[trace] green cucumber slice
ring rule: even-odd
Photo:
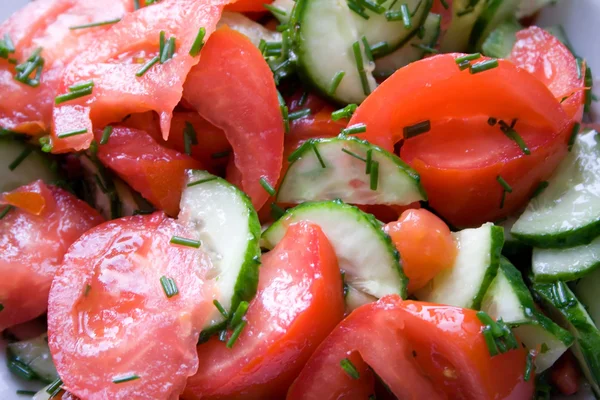
[[[536,366],[536,373],[541,373],[552,365],[571,345],[574,340],[573,336],[544,315],[536,310],[533,299],[519,271],[506,259],[502,257],[498,272],[487,291],[482,301],[481,309],[486,312],[495,319],[501,318],[512,328],[519,339],[525,344],[527,348],[540,351],[535,360]]]
[[[516,42],[516,33],[524,28],[515,18],[511,17],[500,24],[488,35],[482,45],[482,51],[484,55],[495,58],[501,58],[508,59]]]
[[[492,0],[490,1],[486,1],[486,6],[474,25],[470,38],[470,45],[471,49],[481,49],[482,45],[490,33],[500,24],[508,18],[514,16],[517,9],[522,0]]]
[[[578,279],[600,267],[600,236],[588,244],[565,249],[534,249],[532,257],[532,269],[535,282],[551,282],[559,280],[568,281]]]
[[[417,34],[411,38],[408,42],[398,49],[391,53],[383,57],[376,59],[375,64],[374,76],[385,78],[390,76],[397,70],[415,61],[422,59],[427,53],[424,48],[433,48],[436,44],[439,37],[441,24],[441,16],[433,13],[429,13],[423,25],[423,31],[422,35]]]
[[[319,225],[331,243],[336,254],[340,268],[344,274],[345,283],[355,289],[377,298],[392,294],[398,294],[405,298],[407,281],[399,261],[399,255],[389,236],[382,231],[380,223],[371,215],[365,213],[356,207],[336,200],[337,201],[308,202],[288,210],[284,216],[270,226],[263,234],[263,243],[269,249],[273,248],[284,236],[288,226],[303,220],[312,222]]]
[[[203,249],[210,257],[214,271],[212,276],[219,291],[216,299],[230,315],[236,310],[240,302],[251,300],[256,293],[258,282],[258,271],[261,253],[259,243],[261,228],[258,216],[248,196],[227,181],[203,171],[187,171],[186,187],[183,192],[181,202],[179,220],[197,232]],[[209,327],[224,322],[224,317],[215,309],[209,320]]]
[[[471,33],[476,22],[485,9],[487,1],[483,0],[453,0],[452,5],[452,19],[450,25],[441,42],[440,47],[441,52],[445,53],[450,52],[464,52],[468,50]]]
[[[52,167],[52,163],[49,156],[45,154],[38,148],[33,146],[22,140],[9,136],[7,137],[0,137],[0,172],[0,193],[13,190],[21,186],[29,184],[40,179],[47,183],[51,183],[59,179],[59,177]],[[25,155],[21,162],[17,162],[17,159]]]
[[[595,322],[596,327],[600,327],[600,299],[598,295],[598,290],[600,287],[600,270],[595,270],[585,277],[574,282],[572,287],[575,294],[580,301],[584,305],[593,321]]]
[[[549,182],[549,186],[538,196],[531,200],[526,209],[514,225],[511,232],[515,237],[524,242],[538,248],[566,248],[590,243],[595,237],[600,236],[600,192],[597,188],[600,184],[600,144],[597,132],[591,131],[577,135],[573,148]]]
[[[240,13],[224,11],[217,25],[219,27],[226,25],[248,37],[257,48],[261,39],[266,41],[277,42],[281,41],[283,35],[279,32],[270,30]]]
[[[373,204],[406,205],[426,199],[419,175],[395,155],[365,141],[352,137],[340,136],[335,138],[307,140],[292,156],[292,161],[278,191],[277,201],[283,203],[298,204],[306,201],[329,200],[339,199],[352,204]],[[365,173],[369,166],[373,174]],[[371,160],[368,166],[368,154],[371,154]],[[377,171],[373,166],[377,162]]]
[[[560,281],[553,283],[537,283],[533,285],[532,289],[539,298],[542,305],[553,319],[571,332],[576,339],[572,349],[586,378],[597,396],[600,396],[600,351],[600,333],[584,307],[570,290],[567,285]]]
[[[416,292],[416,297],[420,300],[466,308],[479,309],[482,299],[498,270],[504,237],[503,229],[490,223],[486,223],[479,228],[473,229],[466,229],[453,234],[459,250],[452,268],[441,272],[424,287]]]
[[[45,333],[32,339],[11,343],[7,345],[7,357],[8,361],[16,361],[25,365],[31,369],[41,381],[49,383],[58,378],[58,374],[52,360],[48,344],[48,335]]]

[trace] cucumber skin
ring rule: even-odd
[[[554,234],[525,234],[513,231],[511,231],[511,234],[520,241],[529,246],[545,249],[550,248],[567,248],[574,247],[591,243],[591,241],[600,235],[600,220],[592,223],[578,229],[574,229]]]
[[[581,278],[587,275],[600,268],[600,260],[587,268],[579,271],[570,273],[568,272],[550,275],[551,274],[533,274],[533,280],[537,283],[550,283],[554,282],[559,281],[567,282],[576,280]]]
[[[496,14],[499,10],[501,6],[507,2],[513,1],[515,0],[492,0],[488,2],[476,21],[471,32],[469,40],[469,45],[471,50],[481,49],[483,42],[488,38],[482,36],[488,29],[489,24],[494,20]],[[518,8],[518,3],[515,3],[515,9]],[[509,15],[514,15],[514,13],[510,13]],[[488,36],[493,30],[488,33]]]
[[[500,265],[502,248],[504,241],[504,231],[502,227],[494,225],[490,227],[491,231],[490,267],[486,272],[479,291],[473,299],[471,308],[476,309],[480,309],[482,301],[489,287],[496,276]]]

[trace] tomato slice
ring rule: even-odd
[[[70,27],[119,18],[133,10],[132,0],[116,0],[105,3],[89,0],[40,0],[25,6],[0,26],[0,38],[9,35],[15,47],[15,53],[8,55],[20,64],[25,62],[37,48],[42,48],[41,55],[44,61],[40,83],[36,88],[19,82],[14,79],[17,72],[14,64],[9,63],[6,59],[0,58],[0,127],[26,133],[35,134],[49,130],[52,118],[52,109],[60,76],[66,64],[81,52],[91,46],[103,32],[111,27],[106,25],[87,29],[71,30]],[[29,77],[34,78],[36,74],[32,73]]]
[[[92,94],[55,106],[53,113],[53,152],[57,153],[88,148],[93,138],[93,128],[100,128],[110,123],[121,121],[126,115],[153,110],[160,114],[161,128],[164,138],[168,138],[173,110],[180,101],[183,84],[191,68],[198,63],[200,57],[194,57],[189,54],[200,28],[205,28],[205,41],[215,29],[223,8],[229,0],[165,0],[127,15],[103,35],[102,39],[81,53],[66,69],[57,88],[58,93],[68,93],[70,85],[93,80],[94,86]],[[142,77],[135,76],[145,63],[158,55],[160,31],[165,31],[165,39],[175,38],[176,48],[171,60],[153,65]],[[60,134],[85,129],[88,132],[60,139]]]
[[[290,389],[287,399],[338,399],[340,386],[347,389],[353,384],[363,392],[369,380],[353,379],[340,367],[340,361],[356,351],[399,399],[530,399],[534,389],[534,378],[525,381],[526,351],[523,347],[491,358],[481,330],[482,325],[476,316],[476,311],[447,306],[410,301],[402,301],[396,294],[356,309],[344,320],[316,350]]]
[[[261,185],[261,179],[266,180],[270,185],[275,186],[281,172],[283,153],[284,129],[276,89],[271,70],[260,52],[247,37],[225,26],[216,31],[203,49],[200,63],[192,70],[184,87],[184,99],[196,109],[203,118],[223,130],[233,149],[235,166],[240,174],[228,174],[228,180],[237,185],[249,195],[256,209],[260,209],[270,196]]]
[[[236,12],[240,12],[247,13],[245,12],[256,13],[263,13],[263,14],[267,11],[263,4],[271,4],[274,0],[239,0],[231,4],[230,4],[225,7],[226,11]]]
[[[189,379],[183,399],[238,399],[282,398],[289,386],[313,351],[343,317],[344,307],[341,278],[335,254],[328,240],[318,226],[302,222],[290,227],[285,237],[275,249],[263,256],[257,297],[250,304],[246,318],[249,323],[231,350],[216,338],[198,347],[199,365],[198,373]]]
[[[46,185],[41,181],[37,181],[22,187],[11,193],[2,195],[4,202],[18,207],[22,206],[22,197],[16,201],[11,200],[11,194],[28,195],[43,199],[43,208],[39,215],[17,208],[10,210],[0,221],[0,273],[7,278],[0,281],[0,303],[4,307],[0,313],[0,331],[12,326],[32,319],[44,313],[47,307],[48,294],[53,277],[59,267],[68,248],[83,233],[103,221],[102,217],[84,202],[62,189]]]
[[[65,389],[83,399],[177,399],[188,377],[196,372],[198,362],[195,348],[200,331],[210,311],[211,288],[206,278],[211,266],[210,261],[203,251],[194,248],[174,245],[169,242],[173,236],[197,239],[176,222],[160,212],[152,215],[130,217],[108,222],[89,231],[73,244],[64,259],[63,265],[53,281],[48,304],[48,321],[49,343],[53,358]],[[162,277],[172,279],[178,293],[169,297],[161,282]]]
[[[446,269],[451,268],[456,257],[457,251],[457,246],[447,225],[435,215],[424,209],[404,211],[398,221],[389,223],[384,229],[391,237],[401,256],[403,269],[409,280],[408,290],[411,294],[423,287],[440,272]]]
[[[559,101],[568,98],[561,103],[566,113],[577,122],[581,122],[585,98],[585,71],[586,67],[584,63],[579,66],[577,61],[569,49],[555,37],[537,26],[532,26],[516,33],[517,39],[510,56],[510,60],[520,67],[525,69],[542,81]]]
[[[162,146],[145,132],[123,127],[114,127],[107,144],[99,145],[97,155],[100,161],[114,171],[125,181],[156,207],[163,210],[169,215],[176,216],[179,210],[179,203],[185,180],[184,172],[188,169],[203,169],[202,164],[186,155]],[[97,140],[100,141],[103,131],[96,131]]]

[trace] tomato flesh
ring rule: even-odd
[[[390,223],[385,227],[385,231],[389,234],[400,254],[404,272],[409,279],[408,292],[412,293],[423,287],[440,272],[446,269],[451,268],[457,253],[457,247],[449,229],[443,221],[430,212],[424,209],[404,211],[398,221]]]
[[[317,346],[343,317],[344,307],[341,278],[335,254],[328,240],[318,226],[302,222],[291,226],[283,240],[270,252],[263,256],[257,296],[250,304],[246,317],[248,324],[232,349],[226,348],[225,344],[216,338],[198,346],[199,372],[189,379],[183,399],[242,399],[281,398],[308,358]]]
[[[0,302],[3,306],[0,316],[0,331],[17,324],[28,321],[44,313],[47,307],[48,295],[54,275],[62,263],[63,257],[70,245],[83,233],[103,221],[102,217],[84,202],[62,189],[46,185],[40,180],[18,189],[12,193],[2,195],[4,202],[18,207],[9,211],[0,221],[0,273],[6,277],[0,283]],[[43,201],[43,207],[38,215],[19,208],[22,204],[22,197],[14,202],[14,194],[21,196],[28,194]]]
[[[261,185],[261,178],[272,186],[276,185],[281,171],[283,154],[284,128],[276,89],[271,70],[260,52],[247,37],[225,26],[216,31],[204,47],[200,62],[191,72],[184,87],[184,99],[196,109],[200,115],[215,126],[223,130],[233,149],[234,161],[228,169],[228,179],[249,195],[256,209],[260,209],[270,196]]]
[[[48,304],[48,323],[49,343],[53,359],[66,389],[82,399],[145,399],[152,398],[177,399],[184,387],[187,377],[195,373],[198,363],[195,347],[200,332],[210,311],[212,290],[206,275],[211,268],[210,261],[203,251],[194,248],[174,245],[169,242],[174,235],[195,239],[193,234],[160,212],[150,215],[124,218],[105,223],[89,231],[73,244],[64,259],[63,265],[53,281]],[[169,298],[161,283],[161,277],[172,278],[178,293]],[[119,383],[119,378],[127,381]]]

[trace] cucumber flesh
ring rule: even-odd
[[[271,250],[284,236],[288,226],[303,220],[319,225],[329,240],[336,254],[340,268],[344,274],[345,283],[353,288],[376,298],[391,294],[398,294],[405,298],[407,281],[400,264],[398,253],[389,236],[382,231],[380,223],[371,215],[363,212],[355,207],[339,201],[324,201],[320,202],[307,202],[287,211],[285,215],[269,227],[263,234],[264,245]]]
[[[219,27],[226,25],[248,37],[257,48],[261,39],[262,39],[268,42],[279,42],[282,38],[282,34],[276,31],[272,31],[266,28],[262,25],[252,20],[241,13],[230,12],[224,11],[217,25]]]
[[[502,258],[498,272],[483,299],[481,309],[486,312],[495,319],[501,318],[512,328],[519,339],[530,349],[540,351],[535,361],[536,365],[536,373],[541,373],[552,365],[571,345],[574,340],[573,336],[544,315],[536,310],[533,299],[519,271],[506,259]]]
[[[208,255],[212,263],[213,271],[210,277],[218,288],[215,300],[219,301],[223,307],[231,315],[241,301],[250,301],[256,293],[258,282],[258,270],[261,254],[259,244],[261,229],[258,217],[248,196],[234,186],[223,179],[212,175],[206,171],[187,171],[186,187],[183,191],[180,208],[179,220],[193,231],[197,232],[197,238],[202,242],[202,248]],[[209,319],[209,327],[222,323],[224,319],[216,308]]]
[[[476,22],[471,33],[470,42],[470,49],[481,49],[482,45],[491,32],[500,24],[508,18],[514,16],[517,9],[522,0],[493,0],[489,1],[486,1],[486,6]]]
[[[597,397],[600,396],[600,351],[600,333],[584,307],[570,290],[567,285],[562,282],[549,283],[535,283],[532,288],[541,301],[542,306],[546,309],[551,317],[572,333],[576,340],[571,348],[580,365],[581,369]]]
[[[570,281],[580,278],[594,270],[600,267],[600,236],[589,244],[563,249],[534,249],[532,259],[532,269],[535,282],[551,282],[559,280],[566,281]]]
[[[515,19],[511,17],[500,24],[488,35],[482,45],[482,51],[484,55],[495,58],[501,58],[508,59],[516,42],[516,33],[522,29],[523,29],[522,25]]]
[[[590,243],[595,238],[600,235],[600,191],[596,188],[600,187],[600,144],[598,134],[594,131],[578,134],[571,151],[550,180],[549,185],[540,195],[531,200],[526,209],[514,225],[511,232],[518,239],[535,247],[544,248],[566,248]]]
[[[19,139],[9,136],[0,138],[0,172],[0,193],[3,192],[11,191],[21,186],[29,184],[40,179],[47,183],[51,183],[59,179],[58,174],[53,170],[51,161],[49,156],[45,154],[39,149]],[[27,151],[31,152],[17,165],[15,164],[12,171],[9,167],[16,159]]]
[[[427,199],[420,183],[419,175],[395,155],[365,141],[352,137],[339,136],[335,138],[309,140],[296,152],[278,192],[277,201],[283,203],[299,204],[306,201],[329,200],[339,199],[352,204],[372,204],[405,205]],[[376,176],[365,173],[367,166],[367,154],[371,154],[371,170],[374,162],[378,163],[378,171]],[[374,178],[377,185],[373,191],[372,182]]]
[[[48,337],[46,333],[35,338],[27,340],[11,343],[7,345],[7,356],[8,360],[16,360],[28,366],[37,376],[42,382],[50,383],[59,377],[53,362],[48,345]]]
[[[453,0],[452,5],[452,19],[449,27],[440,44],[440,49],[442,53],[455,52],[466,52],[469,47],[469,42],[472,30],[477,20],[486,7],[487,0]]]
[[[375,67],[374,76],[385,78],[390,76],[397,70],[415,61],[422,59],[427,53],[421,46],[434,48],[439,37],[441,24],[441,16],[430,12],[423,25],[423,33],[420,37],[419,34],[412,37],[408,42],[398,49],[391,53],[383,57],[379,58],[375,61]]]
[[[464,308],[479,309],[482,299],[498,270],[502,246],[504,239],[503,228],[487,223],[479,228],[473,229],[467,229],[452,234],[457,244],[458,252],[452,268],[441,272],[437,275],[423,288],[416,292],[416,297],[420,300],[435,303],[446,304]]]
[[[293,8],[295,4],[295,0],[274,0],[271,4],[272,6],[277,8],[283,12],[279,13],[275,12],[274,11],[273,16],[283,24],[288,22]]]
[[[573,291],[577,297],[586,308],[590,316],[595,323],[596,327],[600,327],[600,299],[598,295],[598,290],[600,287],[600,270],[595,270],[583,278],[577,281],[573,285]]]
[[[345,296],[345,311],[346,315],[358,308],[366,304],[373,303],[378,299],[363,292],[358,290],[351,286],[347,286],[347,292]]]

